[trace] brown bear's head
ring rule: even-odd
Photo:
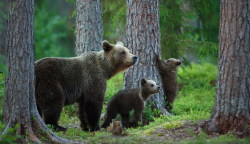
[[[138,58],[138,57],[130,53],[128,48],[126,48],[122,42],[118,42],[114,45],[109,43],[109,42],[105,40],[102,43],[103,48],[105,57],[107,57],[111,62],[115,69],[115,73],[126,70],[127,69],[131,66],[135,64]]]
[[[141,84],[143,92],[150,94],[153,94],[159,92],[160,87],[152,80],[149,78],[142,78],[141,80]]]
[[[178,59],[172,58],[167,59],[169,60],[164,60],[163,62],[166,66],[173,67],[177,67],[181,65],[181,61]]]

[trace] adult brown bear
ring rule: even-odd
[[[103,104],[103,101],[105,93],[107,80],[119,72],[126,70],[136,62],[138,57],[130,53],[128,49],[124,46],[122,42],[118,42],[115,45],[111,44],[107,41],[103,41],[102,44],[103,50],[99,52],[87,52],[77,57],[65,58],[44,58],[35,62],[36,86],[36,100],[39,113],[44,117],[45,123],[53,126],[55,130],[66,131],[66,129],[58,125],[58,122],[63,106],[72,104],[76,102],[79,104],[79,116],[81,123],[82,130],[89,131],[89,125],[91,131],[99,130],[99,119]]]

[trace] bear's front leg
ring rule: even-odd
[[[87,119],[86,115],[87,116],[86,114],[84,101],[81,99],[81,101],[79,103],[79,116],[81,123],[81,127],[83,131],[89,131],[88,126]]]
[[[129,113],[125,114],[121,114],[122,122],[122,126],[126,128],[129,127]]]
[[[100,130],[99,124],[99,120],[101,113],[102,109],[102,105],[103,105],[102,101],[97,101],[93,102],[94,101],[90,102],[87,102],[86,105],[86,111],[88,123],[90,126],[90,131],[93,132],[91,131],[96,131]]]
[[[104,122],[101,127],[104,128],[108,127],[112,121],[113,118],[114,120],[117,114],[118,114],[117,109],[115,106],[111,105],[107,107],[106,117],[105,118]]]
[[[138,108],[140,109],[135,109],[134,116],[133,120],[130,124],[131,127],[138,127],[139,126],[138,122],[142,122],[142,110],[144,109]]]

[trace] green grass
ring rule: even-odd
[[[188,67],[180,68],[178,72],[179,83],[183,85],[181,89],[178,93],[178,97],[174,103],[173,105],[174,107],[172,111],[172,113],[176,115],[177,116],[193,117],[199,119],[203,119],[208,117],[212,111],[213,105],[214,105],[215,91],[215,86],[211,86],[210,83],[211,80],[216,80],[217,74],[217,68],[215,65],[204,63],[206,64],[199,65],[201,64],[192,64]]]

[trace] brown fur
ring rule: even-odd
[[[81,125],[82,129],[87,131],[89,125],[92,131],[99,129],[99,119],[102,108],[104,96],[106,88],[106,81],[117,73],[126,69],[135,63],[137,57],[131,54],[125,46],[120,42],[115,45],[113,45],[106,41],[103,41],[102,46],[103,46],[103,50],[99,52],[87,52],[77,57],[67,58],[44,58],[35,62],[36,86],[36,99],[39,112],[43,116],[46,123],[53,125],[56,130],[66,131],[66,129],[58,125],[58,122],[63,106],[72,104],[76,102],[79,104],[79,117],[81,121]],[[124,51],[124,54],[120,53]]]
[[[109,102],[107,107],[107,111],[105,120],[102,126],[102,127],[106,128],[116,116],[118,114],[120,114],[122,118],[122,123],[124,127],[134,126],[134,127],[138,126],[138,121],[142,121],[142,112],[144,108],[144,106],[146,102],[150,96],[151,95],[158,92],[160,87],[156,85],[155,82],[149,79],[144,79],[144,77],[141,81],[141,86],[142,87],[128,90],[122,90],[120,91],[114,96],[112,98]],[[134,109],[134,117],[132,122],[129,122],[129,112]]]
[[[165,99],[166,103],[166,108],[167,110],[171,110],[173,107],[172,105],[177,95],[178,86],[177,79],[177,67],[181,65],[181,61],[177,59],[171,58],[167,60],[161,60],[158,55],[157,57],[156,55],[157,67],[161,76],[164,89]]]

